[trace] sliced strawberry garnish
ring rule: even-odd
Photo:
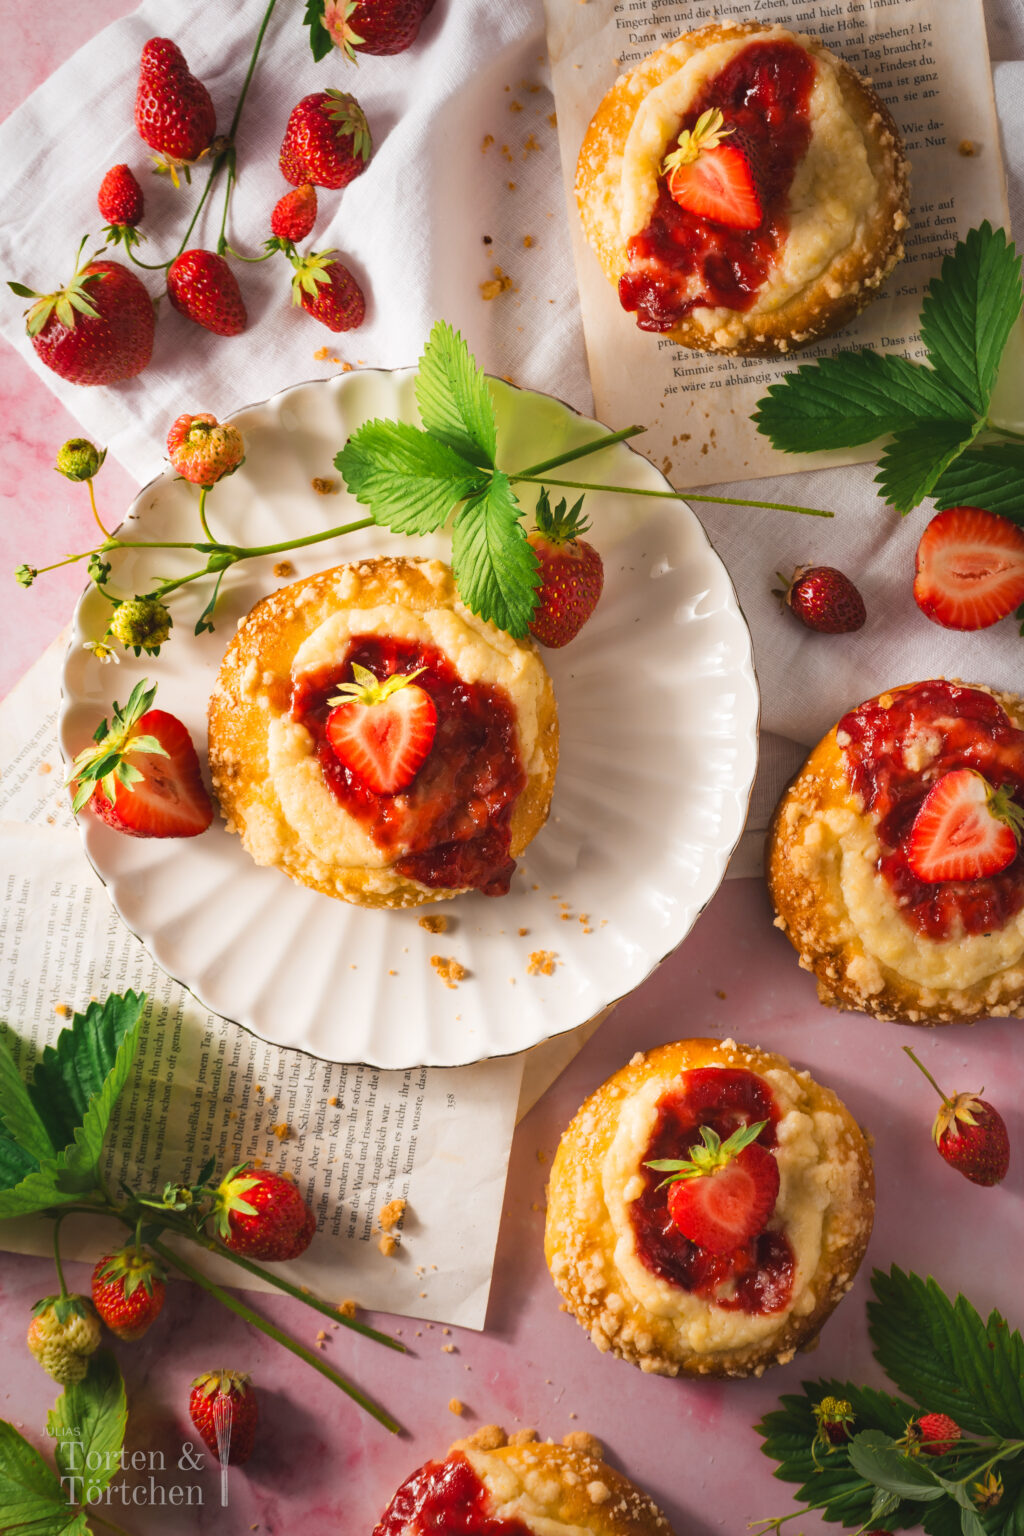
[[[754,229],[761,225],[764,215],[763,203],[758,189],[753,156],[749,146],[740,142],[723,143],[736,129],[724,126],[722,112],[711,108],[698,119],[692,130],[685,130],[680,134],[677,148],[667,156],[662,167],[670,196],[683,210],[729,228]]]
[[[94,745],[76,756],[70,781],[75,785],[73,808],[76,813],[87,805],[114,829],[139,837],[192,837],[206,830],[213,820],[213,808],[202,780],[198,758],[187,728],[174,716],[163,710],[149,708],[157,691],[142,681],[135,687],[123,711],[115,701],[111,723],[103,720],[94,737]]]
[[[982,775],[971,769],[959,769],[945,774],[935,783],[921,805],[911,829],[907,855],[908,866],[919,879],[929,882],[979,879],[999,873],[1015,860],[1024,823],[1024,811],[1011,798],[1008,789],[994,790]]]
[[[672,1221],[684,1236],[711,1254],[732,1254],[763,1231],[776,1203],[780,1185],[778,1166],[773,1154],[755,1141],[767,1122],[763,1121],[742,1127],[723,1143],[711,1126],[701,1126],[702,1145],[691,1146],[689,1160],[656,1160],[648,1164],[653,1170],[670,1172],[668,1206]]]
[[[410,784],[432,748],[436,728],[436,710],[430,695],[412,681],[422,669],[409,674],[393,674],[380,682],[368,669],[353,662],[354,682],[341,685],[341,697],[328,701],[335,706],[326,722],[326,733],[336,756],[352,773],[377,794],[394,794]]]
[[[931,620],[947,628],[967,631],[985,628],[1003,619],[1024,601],[1024,531],[1005,518],[979,508],[957,507],[941,512],[930,520],[917,549],[914,598],[922,612]]]

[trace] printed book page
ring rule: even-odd
[[[1008,211],[981,0],[794,0],[750,0],[746,8],[711,0],[545,0],[560,144],[596,416],[613,429],[640,422],[649,428],[636,444],[680,490],[794,471],[794,459],[774,450],[749,419],[765,389],[801,362],[866,345],[919,360],[925,354],[916,325],[924,289],[955,241],[983,220],[1006,226]],[[675,37],[715,21],[750,19],[814,34],[867,77],[898,123],[911,165],[911,208],[905,255],[883,291],[854,324],[787,359],[727,358],[683,348],[663,336],[639,331],[582,235],[573,188],[577,156],[590,119],[615,79]],[[867,447],[838,453],[800,456],[800,469],[863,461],[876,455]]]

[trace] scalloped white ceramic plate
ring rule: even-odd
[[[136,840],[118,834],[87,813],[79,820],[85,848],[121,916],[163,967],[211,1009],[273,1042],[324,1057],[396,1068],[423,1064],[458,1065],[523,1049],[582,1023],[638,985],[683,938],[719,884],[744,822],[757,756],[758,699],[749,635],[725,569],[686,504],[594,491],[586,502],[607,572],[604,596],[581,636],[564,650],[543,652],[555,683],[561,727],[561,757],[551,817],[521,862],[508,897],[473,895],[437,904],[450,923],[444,936],[418,926],[424,908],[403,913],[366,910],[327,898],[253,863],[221,824],[195,840]],[[313,477],[334,477],[333,457],[354,427],[373,415],[417,420],[411,371],[363,371],[294,387],[234,417],[246,440],[246,463],[211,494],[207,512],[219,537],[248,544],[274,543],[365,515],[345,492],[321,497],[310,488]],[[235,623],[280,579],[269,556],[228,572],[214,635],[192,636],[208,583],[185,588],[174,600],[175,632],[157,660],[127,658],[116,668],[98,664],[80,642],[103,631],[108,605],[94,590],[81,599],[65,668],[60,740],[69,759],[86,744],[114,696],[123,700],[141,675],[159,680],[158,704],[183,718],[204,757],[206,701]],[[554,399],[494,382],[502,465],[538,463],[603,431]],[[198,537],[197,492],[168,470],[138,494],[124,531],[141,539]],[[448,557],[447,539],[410,540],[372,529],[289,555],[298,577],[364,555],[396,550]],[[572,465],[565,478],[666,489],[664,478],[641,456],[621,444]],[[120,556],[116,587],[127,592],[190,568],[172,552]],[[456,989],[447,989],[429,964],[435,953],[457,958],[469,974]],[[553,975],[527,975],[528,956],[539,949],[558,955]]]

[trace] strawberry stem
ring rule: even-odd
[[[511,480],[538,476],[549,470],[586,456],[619,442],[643,433],[647,430],[644,426],[635,425],[595,439],[574,449],[510,475]]]
[[[210,488],[207,486],[201,486],[200,491],[198,513],[202,528],[207,540],[211,543],[216,543],[208,524],[205,511],[205,504],[208,492]]]
[[[394,1434],[402,1433],[401,1426],[367,1396],[341,1376],[320,1357],[197,1270],[186,1260],[159,1241],[153,1241],[152,1248],[166,1263],[186,1276],[229,1310],[304,1361],[356,1402],[384,1427]]]
[[[938,1084],[932,1075],[919,1059],[910,1047],[906,1046],[901,1048],[910,1058],[934,1088],[944,1103],[949,1103],[950,1101]]]
[[[54,1260],[60,1287],[60,1296],[63,1298],[68,1296],[61,1260],[59,1239],[60,1229],[65,1213],[61,1213],[55,1218],[53,1238],[53,1244]]]
[[[587,491],[602,491],[659,498],[674,499],[686,498],[701,502],[744,507],[754,507],[792,512],[823,518],[834,518],[834,512],[795,504],[784,504],[744,498],[727,498],[711,496],[698,491],[676,490],[663,491],[631,486],[615,486],[553,479],[546,475],[541,479],[535,475],[510,473],[508,477],[511,482],[538,483]],[[594,446],[604,446],[603,441]]]
[[[86,482],[89,493],[92,511],[96,522],[105,539],[110,537],[108,531],[104,526],[99,516],[94,490],[93,481],[91,476]]]

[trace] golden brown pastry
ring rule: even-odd
[[[722,353],[769,355],[804,346],[846,324],[874,297],[902,254],[908,207],[908,167],[893,118],[865,80],[814,37],[751,21],[714,23],[678,38],[616,80],[592,119],[579,154],[575,191],[584,231],[624,308],[636,314],[637,324],[691,348]],[[739,148],[749,164],[762,218],[755,228],[732,228],[682,207],[670,194],[663,162],[704,113],[717,108],[731,132],[723,142]]]
[[[768,836],[767,875],[779,927],[789,935],[804,968],[814,972],[823,1003],[913,1025],[963,1022],[990,1015],[1016,1016],[1024,1012],[1024,859],[1018,855],[1003,872],[980,879],[922,881],[907,864],[912,828],[926,795],[944,775],[967,768],[980,772],[995,787],[1004,786],[1024,804],[1024,703],[1015,697],[940,679],[889,690],[852,711],[816,746],[777,807]]]
[[[837,1096],[778,1055],[728,1040],[690,1039],[639,1054],[588,1098],[561,1139],[550,1178],[545,1252],[556,1286],[597,1347],[631,1361],[646,1372],[720,1377],[757,1375],[810,1343],[852,1282],[870,1237],[874,1207],[873,1166],[864,1136]],[[754,1145],[761,1162],[774,1160],[777,1195],[759,1220],[760,1230],[722,1253],[687,1238],[677,1224],[663,1172],[646,1166],[653,1161],[688,1161],[712,1130],[723,1143],[743,1126],[766,1122]],[[715,1186],[716,1172],[699,1183]],[[729,1224],[739,1220],[730,1206]],[[704,1202],[714,1208],[714,1191]]]
[[[487,1530],[499,1536],[507,1522],[510,1536],[521,1536],[522,1531],[546,1536],[672,1536],[672,1528],[647,1495],[604,1462],[602,1445],[585,1432],[567,1435],[562,1445],[538,1441],[533,1431],[522,1431],[508,1439],[498,1426],[485,1426],[466,1439],[454,1443],[444,1460],[426,1463],[398,1489],[372,1536],[415,1536],[423,1530],[446,1530],[445,1515],[451,1520],[451,1528],[466,1529],[467,1516],[488,1520]]]
[[[521,642],[469,612],[459,601],[449,567],[431,559],[377,558],[335,568],[281,589],[255,605],[228,648],[208,707],[212,781],[226,821],[258,864],[277,866],[292,878],[328,895],[369,906],[408,907],[476,888],[493,895],[507,892],[515,861],[547,818],[557,765],[559,729],[551,681],[532,641]],[[422,668],[414,683],[429,694],[436,710],[436,732],[428,753],[409,785],[397,793],[375,793],[333,750],[326,724],[340,687],[352,680],[354,663],[381,678]]]

